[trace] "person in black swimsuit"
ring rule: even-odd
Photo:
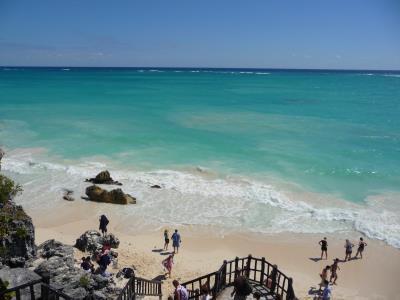
[[[325,259],[327,259],[327,247],[328,245],[326,236],[325,238],[324,236],[323,240],[319,241],[319,245],[321,246],[321,260],[323,259],[323,255],[325,252]]]
[[[366,245],[367,247],[367,243],[364,242],[362,237],[360,237],[359,245],[358,248],[357,252],[355,256],[355,258],[358,258],[359,253],[362,260],[362,257],[363,259],[362,254],[365,248]]]

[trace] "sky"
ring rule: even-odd
[[[283,68],[400,70],[400,0],[158,0],[113,0],[0,0],[0,65],[7,66],[107,66],[130,67],[196,67]]]

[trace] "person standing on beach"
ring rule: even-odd
[[[358,248],[355,258],[358,258],[359,253],[362,260],[362,257],[363,259],[362,254],[364,250],[367,245],[368,244],[364,242],[362,237],[360,237],[359,245]]]
[[[179,234],[177,229],[175,229],[175,231],[171,238],[172,238],[174,251],[174,254],[178,254],[179,248],[182,241],[181,240],[180,234]]]
[[[346,241],[344,248],[345,246],[345,255],[346,253],[344,261],[350,260],[351,259],[352,249],[354,247],[354,243],[353,245],[347,238]]]
[[[334,261],[334,262],[331,266],[331,272],[330,281],[331,283],[336,285],[336,281],[338,277],[337,274],[337,270],[340,270],[340,267],[338,266],[339,260],[337,257]],[[333,279],[333,283],[332,281]]]
[[[187,290],[184,286],[180,285],[178,281],[176,280],[173,281],[173,286],[175,287],[174,296],[174,300],[188,300],[189,296],[189,294]]]
[[[165,240],[164,247],[164,251],[168,250],[169,240],[169,236],[168,231],[169,230],[165,229],[164,234],[164,242]]]
[[[325,236],[320,242],[319,240],[319,244],[321,247],[321,260],[323,259],[323,255],[325,252],[325,258],[327,261],[327,245],[328,247],[327,239]]]
[[[100,224],[99,225],[99,231],[100,229],[104,237],[107,233],[107,226],[109,223],[109,221],[105,215],[104,214],[102,215],[101,216],[99,220]]]

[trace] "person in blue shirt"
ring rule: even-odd
[[[179,250],[180,245],[182,241],[181,240],[180,234],[179,234],[177,229],[175,229],[175,231],[171,238],[172,238],[174,251],[174,254],[177,254]]]

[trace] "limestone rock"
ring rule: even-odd
[[[124,192],[120,189],[116,189],[109,191],[103,189],[95,185],[93,185],[86,188],[86,195],[88,196],[89,200],[99,202],[119,204],[124,204],[122,205],[131,204],[136,204],[136,198],[135,198],[128,194],[122,193]]]
[[[109,171],[105,170],[96,175],[96,176],[97,177],[88,179],[84,180],[87,182],[91,182],[95,184],[108,184],[121,185],[123,184],[117,181],[114,181],[110,175]]]
[[[104,238],[98,231],[94,230],[88,230],[83,234],[76,240],[75,247],[82,251],[87,251],[93,253],[102,249],[103,246],[106,242],[112,248],[118,248],[120,243],[119,239],[115,235],[111,234],[107,234]]]

